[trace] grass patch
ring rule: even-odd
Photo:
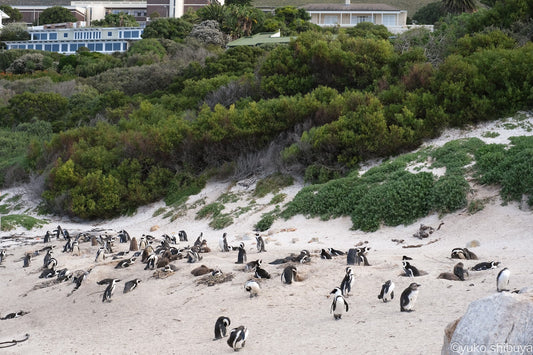
[[[281,189],[285,187],[290,186],[294,183],[294,179],[289,175],[285,175],[280,173],[276,173],[258,181],[255,188],[254,192],[254,196],[261,198],[265,196],[269,193],[276,193]]]
[[[490,131],[488,132],[484,132],[482,135],[482,137],[487,138],[495,138],[501,135],[497,132],[494,132]]]
[[[221,211],[226,207],[221,203],[217,202],[213,202],[205,206],[198,211],[195,219],[202,219],[211,217],[213,219],[220,215]]]
[[[0,206],[0,214],[8,214],[10,212],[11,208],[10,208],[11,206],[7,204],[3,204],[1,205]]]
[[[266,213],[262,214],[261,218],[254,226],[254,230],[261,232],[268,230],[272,225],[274,221],[278,218],[281,212],[279,205],[277,205],[274,210],[271,211]]]
[[[239,197],[238,195],[234,193],[228,192],[229,193],[225,193],[221,194],[217,200],[219,202],[223,204],[230,203],[235,203],[239,201]]]
[[[186,202],[189,196],[198,194],[205,187],[206,183],[205,177],[199,177],[189,173],[178,173],[172,180],[169,185],[168,192],[164,202],[168,205],[173,205],[173,206],[182,204]]]
[[[249,206],[241,207],[237,207],[232,213],[235,218],[238,218],[239,216],[252,210],[253,206],[251,205],[247,205]]]
[[[18,226],[21,226],[28,230],[30,230],[35,227],[40,227],[48,222],[48,221],[35,218],[30,216],[14,214],[15,215],[10,215],[1,217],[0,229],[3,231],[8,231],[14,229]]]
[[[269,203],[269,204],[274,205],[280,204],[281,203],[286,199],[287,195],[288,194],[280,193],[274,196]]]
[[[481,200],[472,200],[468,205],[467,209],[469,214],[474,214],[484,209],[485,205],[485,201]]]
[[[152,217],[156,217],[164,213],[165,211],[166,213],[166,208],[162,207],[159,208],[155,211],[154,212],[152,216]]]
[[[209,223],[210,227],[216,230],[220,230],[227,227],[233,223],[233,219],[231,215],[229,214],[218,214],[217,216],[212,219]]]

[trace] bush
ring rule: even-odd
[[[253,195],[260,198],[265,196],[270,193],[277,193],[281,189],[290,186],[294,183],[294,179],[289,175],[285,175],[278,172],[258,181],[255,188]]]
[[[200,176],[199,177],[187,172],[183,172],[178,174],[169,182],[168,192],[164,202],[168,205],[178,205],[184,203],[189,196],[198,194],[205,186],[206,182],[204,178]]]

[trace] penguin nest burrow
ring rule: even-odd
[[[203,284],[208,286],[212,286],[216,284],[220,284],[225,282],[232,281],[234,277],[234,273],[221,273],[223,274],[212,275],[208,275],[203,277],[197,281],[197,285]]]

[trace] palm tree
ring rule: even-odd
[[[451,13],[456,14],[465,13],[463,12],[471,13],[475,12],[477,10],[477,6],[476,5],[475,0],[443,0],[443,4],[446,10]]]

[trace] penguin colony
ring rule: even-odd
[[[117,260],[114,267],[117,273],[122,269],[132,267],[139,258],[145,265],[144,270],[159,270],[170,273],[178,269],[170,262],[182,259],[188,263],[196,263],[204,257],[200,254],[211,252],[202,233],[197,237],[192,247],[179,247],[177,242],[188,242],[187,235],[183,230],[179,232],[178,237],[166,235],[158,238],[148,235],[142,235],[138,244],[135,237],[131,238],[128,232],[124,230],[119,231],[116,236],[108,234],[98,236],[81,233],[74,237],[59,226],[52,233],[47,232],[44,238],[45,247],[34,252],[26,253],[22,259],[24,268],[31,267],[32,260],[44,254],[40,278],[51,279],[56,278],[57,282],[71,281],[75,286],[69,295],[86,283],[94,266],[86,270],[78,270],[74,271],[59,267],[61,258],[53,249],[57,246],[49,244],[62,238],[65,242],[61,252],[79,256],[88,249],[79,247],[89,242],[96,247],[95,266],[110,260]],[[271,273],[263,265],[262,259],[247,262],[247,251],[245,243],[241,242],[238,246],[229,246],[227,233],[223,233],[219,240],[219,251],[225,253],[237,251],[236,264],[244,264],[243,271],[253,273],[253,277],[244,283],[244,289],[251,298],[261,298],[262,287],[261,282],[272,279]],[[345,268],[343,280],[326,296],[332,298],[330,312],[335,320],[340,320],[350,309],[347,298],[353,294],[356,276],[353,268],[349,266]],[[415,310],[421,284],[412,280],[426,273],[414,266],[413,259],[403,255],[401,263],[404,277],[408,277],[411,281],[401,294],[399,301],[401,312],[411,312]],[[292,254],[284,258],[272,260],[268,265],[281,265],[282,270],[279,275],[281,282],[289,287],[295,282],[301,281],[297,265],[311,263],[311,253],[307,250],[303,250],[298,254]],[[241,325],[228,331],[231,323],[229,316],[219,316],[215,323],[214,341],[228,336],[227,343],[229,347],[236,351],[244,348],[249,335],[248,327]],[[346,252],[332,248],[323,248],[318,255],[321,259],[328,260],[345,255],[348,265],[369,266],[368,256],[369,247],[358,247],[350,249]],[[96,281],[98,285],[104,286],[102,294],[102,303],[111,303],[114,296],[117,284],[123,282],[119,278],[111,277]],[[454,266],[452,272],[442,273],[438,278],[457,281],[465,281],[470,275],[462,260]],[[395,283],[390,279],[382,284],[378,298],[385,304],[394,300]],[[509,268],[503,268],[496,277],[496,291],[500,292],[509,291],[510,273]],[[451,253],[451,259],[478,260],[477,255],[465,248],[454,248]],[[190,271],[194,276],[223,274],[221,270],[203,265]],[[479,272],[498,268],[500,263],[496,261],[488,261],[475,264],[470,270]],[[130,293],[140,286],[142,282],[141,278],[124,281],[123,294]],[[266,253],[265,242],[257,232],[255,236],[257,253]],[[129,243],[129,251],[117,251],[118,243]],[[4,248],[0,253],[0,265],[5,261],[7,253]]]

